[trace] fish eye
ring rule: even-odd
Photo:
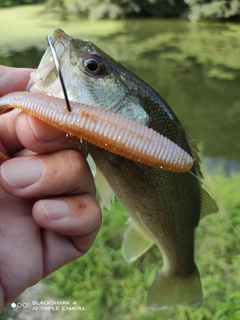
[[[86,71],[94,75],[101,75],[105,72],[106,68],[104,60],[99,56],[98,55],[90,54],[91,55],[86,55],[83,59],[83,65]]]

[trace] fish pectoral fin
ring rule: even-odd
[[[218,207],[215,201],[207,192],[207,191],[202,188],[201,189],[201,205],[200,218],[202,218],[207,215],[218,211]]]
[[[196,307],[201,303],[202,299],[202,291],[199,274],[197,268],[195,272],[189,276],[185,277],[181,277],[173,275],[167,275],[161,270],[151,286],[148,293],[147,300],[147,305],[154,309],[162,309],[179,305],[186,305]]]
[[[90,168],[93,175],[94,176],[97,187],[97,191],[102,201],[104,206],[109,210],[110,210],[111,204],[111,202],[114,202],[114,199],[115,195],[107,180],[106,179],[99,169],[97,168],[95,163],[93,159],[90,154],[89,154],[87,158],[87,162],[88,162]]]
[[[129,224],[124,234],[124,237],[122,247],[122,253],[125,260],[129,262],[133,262],[143,254],[153,245],[154,241],[151,239],[145,236],[144,233],[139,230],[135,225],[131,219],[130,220]]]
[[[87,161],[93,176],[94,177],[98,176],[97,175],[97,168],[95,163],[91,155],[89,153],[86,160],[87,160]]]
[[[109,210],[110,210],[111,204],[111,202],[114,202],[115,195],[107,180],[106,179],[99,169],[97,167],[96,172],[96,178],[95,176],[97,186],[97,190],[99,194],[104,206]]]

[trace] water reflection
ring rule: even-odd
[[[41,59],[44,52],[44,50],[40,50],[36,47],[32,47],[21,51],[12,51],[6,56],[0,57],[0,64],[2,65],[18,67],[36,68],[38,65]]]
[[[207,172],[217,171],[216,170],[216,168],[221,168],[221,169],[225,174],[226,176],[230,176],[235,174],[238,172],[240,172],[240,162],[233,160],[227,160],[223,157],[207,157],[205,156],[201,158],[203,162]]]

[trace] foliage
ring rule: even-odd
[[[8,306],[6,306],[0,313],[0,320],[4,320],[9,319],[9,315],[12,315],[12,311],[11,313],[12,309],[10,305]]]
[[[83,0],[68,0],[65,4],[69,14],[77,15],[83,17],[88,17],[92,19],[98,19],[107,18],[114,19],[125,18],[131,16],[159,17],[178,17],[184,9],[188,8],[187,7],[183,0],[139,0],[141,1],[133,0],[128,1],[124,0],[91,0],[87,1]],[[61,13],[61,8],[59,8],[59,0],[49,0],[47,4],[47,10],[56,10],[57,7]]]
[[[5,7],[16,6],[26,4],[30,4],[43,3],[47,0],[0,0],[0,7]]]
[[[189,15],[190,20],[196,21],[197,20],[209,18],[220,19],[227,19],[236,16],[240,17],[240,4],[239,0],[229,0],[231,1],[223,0],[185,0],[185,2],[189,7],[190,10]]]
[[[227,176],[220,170],[208,177],[207,181],[216,197],[221,200],[221,204],[224,208],[224,212],[213,214],[202,219],[196,233],[196,262],[200,271],[204,294],[204,301],[201,307],[197,308],[179,307],[163,311],[153,311],[146,308],[145,303],[145,298],[149,287],[161,265],[160,253],[155,246],[140,259],[132,264],[128,264],[123,260],[120,249],[126,216],[118,202],[114,206],[110,212],[103,212],[103,226],[92,248],[84,257],[64,267],[45,280],[48,286],[48,290],[58,299],[76,301],[78,306],[85,306],[84,318],[90,320],[96,319],[155,320],[157,316],[163,319],[194,320],[198,319],[209,320],[228,319],[237,320],[240,316],[239,301],[240,295],[239,246],[240,224],[240,206],[239,189],[240,173]],[[75,316],[72,313],[72,319],[81,319],[82,313]],[[235,227],[234,231],[231,224]]]
[[[65,11],[65,15],[77,15],[83,17],[88,17],[92,19],[100,19],[105,18],[116,19],[137,16],[163,18],[188,16],[192,20],[197,20],[209,18],[218,19],[228,19],[232,17],[240,16],[240,5],[239,0],[177,0],[132,0],[128,1],[124,0],[91,0],[87,1],[83,0],[68,0],[67,2],[63,0],[48,0],[47,6],[48,10],[58,10],[61,15],[63,14],[63,6]]]
[[[189,19],[194,21],[202,19],[228,19],[234,17],[240,18],[240,4],[239,0],[138,0],[128,0],[130,1],[122,0],[49,0],[0,0],[0,7],[7,7],[25,4],[30,4],[43,3],[47,1],[46,8],[46,12],[53,12],[63,20],[67,20],[69,16],[88,17],[91,19],[101,19],[105,18],[114,19],[120,19],[138,16],[143,17],[163,18],[180,17],[188,17]]]

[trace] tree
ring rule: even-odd
[[[87,16],[93,19],[98,19],[107,18],[114,19],[125,18],[134,16],[155,17],[160,17],[164,18],[169,17],[178,17],[187,7],[183,0],[87,0],[69,0],[65,2],[65,7],[67,7],[69,13],[81,16]],[[48,0],[48,8],[52,7],[52,8],[56,7],[59,0]]]
[[[7,7],[19,5],[26,4],[30,4],[41,3],[45,2],[45,0],[0,0],[0,7]]]
[[[240,17],[240,1],[238,0],[185,0],[185,2],[189,7],[189,13],[188,15],[189,19],[194,21],[202,19],[210,18],[217,19],[228,19],[232,17]]]

